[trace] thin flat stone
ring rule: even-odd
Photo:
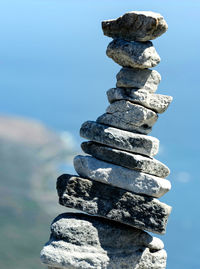
[[[146,69],[142,70],[140,69],[126,68],[122,68],[115,78],[117,78],[117,82],[116,87],[140,89],[143,89],[148,91],[152,93],[156,91],[159,84],[161,80],[161,77],[159,73],[155,70]]]
[[[126,41],[122,39],[115,39],[108,45],[106,53],[108,57],[112,58],[116,63],[124,67],[138,68],[142,69],[155,67],[155,66],[159,64],[160,60],[160,58],[155,49],[153,45],[150,41],[142,43],[143,42],[134,42]]]
[[[150,109],[158,113],[164,113],[172,101],[174,99],[170,96],[158,94],[150,93],[147,91],[142,89],[138,90],[131,89],[125,88],[112,88],[107,91],[108,102],[112,103],[121,100],[126,100],[136,104],[138,104]]]
[[[149,136],[133,133],[115,128],[106,126],[92,121],[86,121],[81,127],[80,132],[80,136],[89,140],[115,148],[124,150],[129,152],[136,153],[152,157],[158,153],[159,145],[159,141],[157,138]]]
[[[67,207],[80,210],[86,213],[103,217],[123,223],[139,229],[161,234],[165,233],[168,218],[171,211],[171,207],[154,198],[135,194],[124,190],[120,188],[113,187],[109,185],[83,178],[66,174],[64,174],[57,179],[57,188],[60,204]]]
[[[106,36],[114,38],[122,38],[129,41],[142,41],[142,42],[155,39],[167,31],[168,26],[162,15],[158,13],[153,12],[149,11],[132,11],[126,13],[120,17],[116,19],[103,21],[102,26],[103,31]]]
[[[138,154],[135,154],[120,150],[108,147],[98,143],[93,142],[89,141],[91,142],[83,142],[81,145],[82,150],[86,153],[93,156],[98,159],[118,165],[131,169],[132,169],[148,174],[163,178],[167,177],[170,173],[170,171],[168,167],[162,163],[157,160],[153,158],[146,157]]]
[[[125,267],[128,269],[159,268],[165,268],[166,264],[166,253],[163,249],[164,245],[160,239],[156,238],[141,230],[109,220],[103,218],[81,214],[70,214],[66,213],[58,216],[53,222],[51,226],[51,238],[44,247],[41,253],[41,259],[44,264],[57,267],[58,268],[96,268],[107,268],[111,269],[115,268],[120,269]]]
[[[137,171],[103,161],[102,161],[90,156],[83,156],[79,155],[74,158],[74,167],[79,176],[93,180],[94,180],[117,187],[139,194],[146,195],[157,198],[161,197],[171,189],[171,184],[168,180],[151,175],[147,174]]]
[[[131,103],[131,102],[124,100],[120,100],[113,103],[107,108],[106,113],[100,116],[96,121],[99,123],[111,126],[128,131],[130,131],[138,133],[147,134],[152,130],[152,126],[154,125],[158,118],[158,115],[153,111],[140,105]]]

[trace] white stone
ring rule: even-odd
[[[166,269],[166,263],[167,255],[164,249],[152,252],[147,248],[142,247],[132,247],[127,254],[122,255],[123,250],[119,250],[113,249],[107,251],[103,251],[100,247],[83,247],[75,246],[64,241],[51,239],[48,243],[43,249],[41,253],[41,259],[43,264],[48,265],[48,269],[58,269],[56,268],[65,269],[120,269],[124,268],[129,269]],[[117,253],[118,255],[114,254]]]
[[[83,156],[79,155],[74,158],[74,167],[76,171],[81,177],[88,178],[94,180],[127,190],[139,194],[144,194],[149,196],[158,198],[162,196],[170,190],[171,186],[170,182],[168,180],[133,170],[120,166],[98,160],[96,158],[89,156]]]
[[[108,263],[109,259],[105,251],[99,246],[98,248],[95,246],[87,246],[89,245],[83,246],[84,245],[79,246],[75,244],[73,244],[60,240],[50,239],[47,245],[42,249],[41,254],[41,259],[43,263],[52,267],[61,268],[73,269],[77,268],[82,269],[86,269],[106,268]]]

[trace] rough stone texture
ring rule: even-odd
[[[142,89],[140,90],[136,90],[124,88],[112,88],[107,91],[108,102],[112,103],[121,100],[125,100],[141,105],[154,111],[158,113],[164,113],[172,101],[174,99],[170,96],[150,93],[147,91]]]
[[[115,78],[117,78],[117,82],[116,86],[119,87],[126,88],[143,89],[153,93],[154,92],[156,91],[159,84],[161,80],[161,76],[160,75],[157,71],[148,69],[141,70],[141,69],[126,68],[122,68]]]
[[[82,177],[91,179],[117,187],[139,194],[146,195],[158,198],[162,196],[166,193],[171,189],[171,184],[168,180],[144,173],[113,164],[102,161],[90,156],[83,156],[79,155],[74,158],[74,167],[77,173]]]
[[[48,267],[48,269],[109,269],[120,269],[124,268],[129,269],[166,269],[167,252],[163,249],[155,252],[151,252],[148,248],[144,249],[144,247],[139,248],[137,247],[128,252],[123,255],[122,251],[119,250],[118,255],[114,255],[111,251],[101,253],[98,247],[91,247],[81,248],[73,245],[61,240],[56,240],[52,238],[43,249],[41,253],[41,257],[42,261],[45,265],[52,265],[56,267]]]
[[[152,130],[152,127],[157,120],[158,118],[157,114],[155,112],[140,105],[131,103],[131,102],[125,100],[121,100],[113,103],[107,108],[106,113],[97,118],[97,122],[103,124],[115,127],[121,129],[138,133],[147,134]]]
[[[126,40],[133,41],[145,41],[152,40],[158,37],[167,31],[168,27],[166,22],[163,17],[158,13],[147,11],[134,11],[123,14],[124,15],[116,19],[104,21],[102,23],[102,28],[105,35],[114,38],[122,38]]]
[[[148,174],[157,176],[163,178],[167,177],[169,175],[170,171],[168,167],[162,163],[157,160],[153,158],[146,157],[138,154],[134,154],[116,149],[111,148],[94,142],[83,142],[81,145],[82,149],[84,152],[93,156],[98,159],[105,161],[131,169],[134,169]]]
[[[159,140],[153,137],[144,135],[132,133],[127,131],[120,130],[116,128],[110,127],[91,121],[86,121],[81,127],[80,131],[80,135],[84,138],[115,148],[148,156],[153,156],[158,153],[159,145]]]
[[[82,245],[99,245],[99,241],[103,245],[109,247],[115,247],[119,248],[130,247],[131,245],[147,247],[152,250],[160,250],[164,248],[164,243],[158,238],[152,236],[146,232],[114,221],[105,219],[100,217],[87,215],[82,213],[65,213],[58,215],[54,220],[51,225],[51,230],[52,236],[56,239],[64,239],[71,243]],[[88,236],[89,233],[92,236]]]
[[[59,199],[59,203],[67,207],[84,211],[84,212],[92,215],[96,215],[120,222],[134,227],[140,229],[164,235],[168,218],[171,211],[171,207],[154,198],[139,195],[105,184],[87,179],[65,174],[59,177],[57,181],[57,188]]]
[[[56,268],[81,269],[106,268],[109,261],[109,259],[105,251],[99,246],[86,245],[86,246],[82,245],[78,245],[71,243],[66,242],[68,241],[62,240],[58,240],[51,238],[44,247],[41,252],[41,260],[43,264],[53,266]]]
[[[51,238],[44,247],[41,253],[41,259],[43,263],[60,268],[80,268],[84,269],[89,268],[101,269],[99,268],[119,269],[124,268],[131,269],[158,268],[165,268],[166,264],[166,253],[163,249],[163,243],[160,239],[151,236],[145,232],[116,222],[97,217],[80,214],[69,214],[65,213],[58,216],[53,222],[51,226]]]
[[[108,57],[112,58],[115,62],[124,67],[140,68],[141,69],[154,67],[159,64],[160,60],[160,58],[155,49],[153,45],[150,41],[144,43],[138,42],[132,42],[126,41],[122,39],[115,39],[108,45],[106,53]]]
[[[138,126],[133,124],[134,123],[126,122],[124,118],[119,118],[112,114],[104,113],[104,114],[97,118],[96,122],[106,125],[118,128],[119,129],[125,130],[128,131],[135,133],[143,134],[147,135],[148,134],[152,131],[152,127],[151,127],[146,124],[142,124],[142,126]],[[126,115],[124,111],[124,116]]]

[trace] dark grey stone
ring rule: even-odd
[[[133,41],[145,41],[152,40],[158,37],[167,31],[168,27],[166,22],[163,17],[158,13],[153,12],[149,11],[132,11],[126,13],[119,18],[105,21],[102,22],[102,28],[105,35],[114,38],[122,38],[126,40]]]
[[[138,154],[135,154],[120,150],[108,147],[98,143],[93,142],[89,141],[91,142],[84,142],[81,144],[82,150],[86,153],[91,155],[98,159],[112,163],[118,165],[131,169],[134,169],[148,174],[157,176],[163,178],[167,177],[169,175],[170,171],[168,167],[162,163],[157,160],[153,158],[146,157]]]
[[[134,227],[140,229],[160,234],[165,234],[167,221],[172,208],[156,199],[147,196],[137,195],[119,188],[113,187],[109,185],[83,178],[66,174],[64,174],[57,179],[57,188],[59,199],[59,203],[67,207],[84,211],[84,212],[92,215],[96,215],[120,222]]]
[[[104,125],[91,121],[86,121],[81,127],[80,131],[80,135],[85,138],[93,141],[99,143],[115,148],[148,156],[155,156],[158,152],[159,144],[159,140],[153,137],[140,134],[133,133],[115,128]]]

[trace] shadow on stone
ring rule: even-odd
[[[42,262],[50,266],[49,268],[105,268],[128,269],[157,268],[165,268],[166,264],[166,253],[163,249],[164,246],[161,240],[152,236],[145,232],[114,221],[110,221],[100,217],[87,215],[80,213],[65,213],[58,216],[53,222],[51,226],[51,236],[49,241],[44,247],[41,253]]]

